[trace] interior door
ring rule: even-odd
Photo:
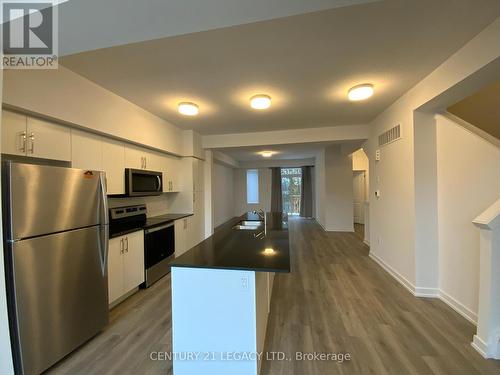
[[[40,373],[100,331],[108,323],[108,302],[106,266],[100,245],[100,232],[97,226],[13,242],[11,250],[14,282],[16,319],[22,362],[25,374]]]
[[[353,189],[354,211],[354,223],[364,224],[364,204],[366,195],[365,194],[365,171],[355,171],[353,175]]]

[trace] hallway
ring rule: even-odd
[[[352,361],[342,363],[313,361],[274,361],[264,363],[262,375],[291,374],[403,374],[500,374],[500,361],[485,360],[469,345],[476,328],[439,300],[416,298],[368,257],[368,248],[355,233],[325,233],[316,222],[297,218],[290,221],[290,239],[292,258],[292,273],[277,275],[273,295],[270,320],[266,340],[266,351],[284,352],[291,355],[296,352],[351,353]]]

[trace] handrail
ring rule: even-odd
[[[493,229],[496,227],[500,227],[500,199],[499,199],[489,207],[473,220],[473,223],[480,228],[485,229]]]

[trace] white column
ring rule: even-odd
[[[480,275],[479,308],[477,334],[474,336],[472,345],[483,357],[488,358],[500,359],[500,199],[472,222],[480,229]]]
[[[349,150],[344,149],[341,145],[334,145],[325,149],[324,196],[324,200],[318,203],[323,206],[324,216],[324,228],[328,231],[343,231],[354,232],[353,201],[352,168],[352,163]]]

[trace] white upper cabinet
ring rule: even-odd
[[[163,182],[164,180],[163,189],[164,192],[180,192],[179,177],[179,172],[180,162],[178,158],[171,156],[165,155],[161,157],[163,158],[162,164]]]
[[[204,190],[204,161],[199,159],[193,158],[193,191],[198,192],[200,192]]]
[[[176,164],[177,166],[177,181],[178,189],[184,191],[196,191],[200,192],[204,190],[204,161],[196,158],[190,157],[186,157],[181,160],[178,160]]]
[[[159,171],[159,164],[157,154],[153,151],[137,146],[131,145],[127,145],[125,149],[125,162],[127,168],[140,169],[148,170],[153,171]]]
[[[102,148],[102,138],[94,134],[73,129],[71,132],[71,157],[72,167],[75,168],[97,170],[103,170],[102,161],[103,161]]]
[[[125,145],[125,168],[142,169],[146,169],[146,161],[145,154],[143,149],[139,147],[130,145]]]
[[[125,194],[125,179],[124,175],[125,165],[125,148],[123,143],[106,138],[91,133],[73,129],[71,132],[71,160],[73,168],[100,170],[106,172],[107,190],[107,195]]]
[[[26,155],[27,145],[27,116],[4,110],[2,113],[2,153],[14,155]]]
[[[107,184],[107,194],[125,194],[125,145],[121,142],[109,139],[103,139],[102,146],[102,170],[106,172]]]
[[[71,144],[70,129],[66,127],[46,121],[33,118],[20,114],[4,110],[2,113],[2,153],[48,159],[67,161],[71,161]]]
[[[48,159],[70,161],[71,159],[71,143],[70,128],[46,121],[28,117],[27,122],[27,156]]]

